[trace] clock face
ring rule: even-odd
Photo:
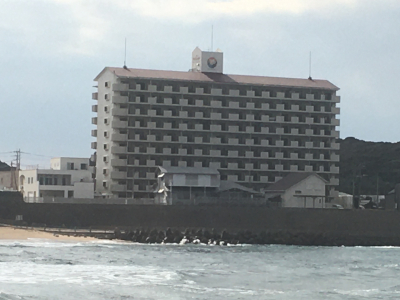
[[[217,61],[214,57],[210,57],[209,59],[208,57],[207,64],[209,68],[215,68],[217,65]]]

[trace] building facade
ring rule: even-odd
[[[0,190],[13,190],[17,191],[18,189],[18,169],[15,167],[3,167],[5,168],[0,168]]]
[[[330,200],[330,197],[326,197],[326,192],[325,190],[327,182],[325,179],[315,173],[298,172],[296,173],[291,173],[275,183],[271,185],[266,189],[265,194],[269,199],[276,199],[279,195],[279,207],[288,208],[326,208],[326,199]]]
[[[50,159],[51,169],[41,169],[19,170],[19,189],[25,198],[29,201],[35,201],[39,199],[48,197],[53,198],[94,198],[94,183],[92,179],[92,172],[89,167],[89,159],[85,158],[76,158],[63,157]]]
[[[338,120],[340,98],[337,94],[338,88],[327,80],[281,78],[258,76],[228,75],[222,73],[222,52],[203,52],[197,48],[192,53],[192,69],[188,72],[166,71],[107,67],[95,78],[97,89],[92,98],[97,101],[92,110],[97,114],[91,119],[96,128],[91,133],[97,140],[91,144],[97,155],[96,168],[96,191],[107,197],[133,197],[144,198],[151,197],[152,187],[156,180],[154,171],[156,166],[197,167],[213,168],[218,170],[222,180],[230,180],[256,190],[261,190],[292,172],[316,172],[327,180],[331,192],[338,185],[339,165]]]

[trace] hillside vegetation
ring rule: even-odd
[[[400,182],[400,142],[396,143],[380,142],[367,142],[350,137],[340,141],[340,180],[339,191],[352,194],[358,195],[369,194],[375,195],[378,187],[379,194],[386,194],[395,187],[395,184]]]

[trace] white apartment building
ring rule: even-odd
[[[196,48],[192,54],[192,69],[188,72],[106,67],[95,79],[98,85],[92,98],[97,101],[92,110],[96,113],[91,122],[97,127],[91,133],[97,140],[91,144],[97,153],[96,170],[96,191],[107,197],[124,197],[149,198],[156,180],[154,173],[156,166],[197,167],[213,168],[218,170],[222,180],[229,180],[257,190],[262,190],[291,172],[315,172],[327,180],[330,193],[338,183],[339,165],[338,120],[340,97],[336,94],[339,88],[325,80],[236,75],[223,74],[223,52],[206,52]]]
[[[19,170],[19,189],[28,200],[35,200],[39,198],[53,197],[68,198],[94,198],[94,183],[92,177],[92,173],[88,158],[81,158],[61,157],[59,158],[52,158],[50,162],[51,168],[49,169],[39,169]]]

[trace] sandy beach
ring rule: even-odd
[[[19,229],[11,227],[4,227],[0,226],[0,240],[16,240],[39,239],[45,239],[57,241],[69,241],[73,242],[76,241],[78,242],[99,240],[91,237],[77,237],[62,235],[55,235],[51,233],[40,231],[33,229]]]

